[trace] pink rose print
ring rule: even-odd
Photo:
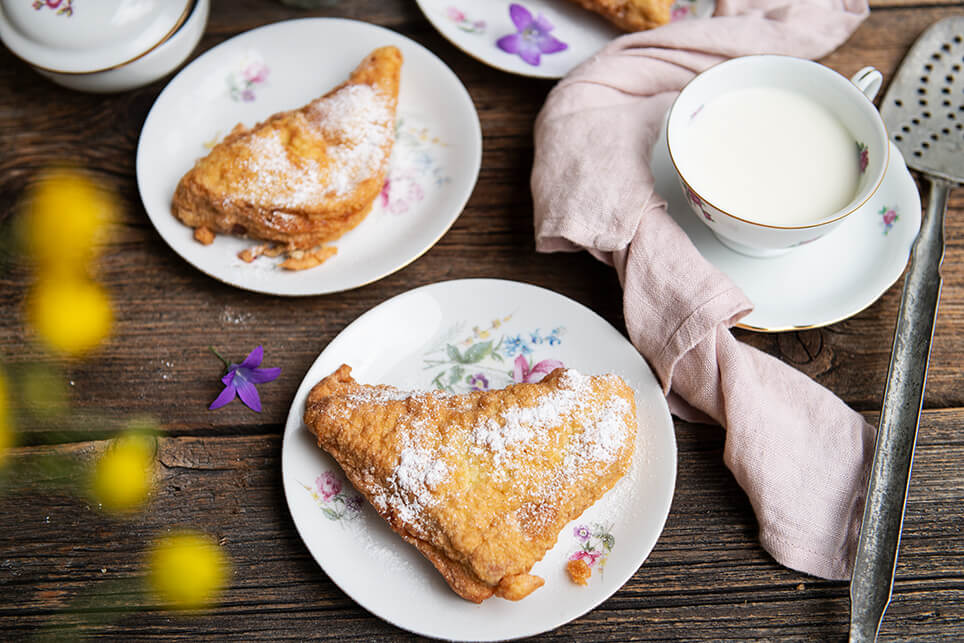
[[[36,10],[40,10],[46,8],[56,10],[56,15],[64,15],[67,17],[71,17],[73,12],[72,3],[73,0],[36,0],[32,3],[32,7]]]
[[[246,80],[251,83],[257,83],[262,82],[267,79],[269,72],[269,68],[265,65],[257,63],[254,63],[247,66],[243,71],[243,75]]]
[[[580,550],[570,555],[569,560],[584,560],[589,566],[593,566],[597,561],[601,557],[602,553],[597,551],[590,551]]]
[[[698,208],[706,220],[713,222],[714,220],[711,215],[706,209],[702,200],[692,189],[687,186],[685,189],[687,199],[697,208]]]
[[[878,213],[881,217],[881,222],[883,226],[883,232],[886,236],[899,218],[899,215],[893,207],[889,207],[885,205],[880,209]]]
[[[449,6],[446,10],[446,15],[459,29],[468,33],[480,34],[484,32],[486,24],[484,20],[472,20],[466,13],[454,6]]]
[[[315,481],[316,486],[319,494],[324,501],[328,501],[341,492],[342,484],[335,474],[329,471],[318,476]]]
[[[387,177],[380,194],[380,202],[383,208],[391,214],[402,214],[408,211],[425,198],[425,192],[422,186],[417,182],[418,178],[414,171],[406,168],[397,171]]]
[[[516,383],[524,382],[529,383],[539,382],[547,375],[557,368],[565,367],[561,361],[552,359],[547,359],[531,365],[525,357],[521,354],[514,360],[514,367],[513,378]]]
[[[857,147],[859,168],[859,172],[862,174],[866,171],[869,161],[869,151],[866,145],[860,142],[856,142]]]
[[[611,526],[596,523],[577,525],[573,530],[573,536],[577,541],[578,549],[569,555],[569,561],[581,560],[591,567],[599,563],[600,572],[605,565],[608,556],[613,550],[615,546],[615,539],[611,532]]]
[[[325,517],[333,521],[352,520],[360,514],[362,507],[362,498],[352,487],[344,485],[340,476],[334,472],[326,471],[316,477],[314,487],[309,486],[299,481],[300,485],[307,491],[318,506]]]

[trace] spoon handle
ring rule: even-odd
[[[872,468],[850,589],[851,605],[849,642],[875,642],[884,613],[891,597],[899,543],[926,379],[927,365],[942,283],[940,269],[944,250],[943,223],[949,184],[939,179],[931,179],[927,209],[918,238],[912,248],[910,265],[904,283],[891,360],[887,376]]]

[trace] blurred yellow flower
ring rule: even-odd
[[[195,531],[186,531],[161,538],[155,545],[150,553],[150,581],[153,588],[162,599],[173,607],[181,609],[198,609],[211,605],[225,583],[227,574],[227,561],[223,551],[208,537]]]
[[[7,450],[13,445],[13,429],[10,417],[10,407],[6,379],[4,375],[0,372],[0,465],[2,465],[7,454]]]
[[[79,171],[62,169],[52,171],[41,178],[28,195],[24,231],[26,246],[31,255],[38,263],[42,271],[61,273],[84,269],[97,252],[98,246],[104,239],[107,224],[112,220],[116,206],[113,196]]]
[[[146,501],[153,487],[156,440],[151,436],[134,432],[127,432],[114,439],[94,466],[91,484],[92,495],[106,511],[127,512],[137,509]]]
[[[113,317],[110,301],[105,291],[96,283],[82,278],[67,277],[63,278],[41,278],[28,301],[28,317],[37,333],[52,350],[72,356],[79,356],[92,350],[106,338],[111,328]]]

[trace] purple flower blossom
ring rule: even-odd
[[[541,55],[559,52],[568,48],[567,44],[557,39],[549,33],[554,27],[548,19],[541,14],[534,18],[529,10],[518,4],[512,3],[509,8],[510,16],[518,32],[504,36],[497,41],[497,46],[507,53],[519,55],[522,60],[531,65],[536,66],[540,65]]]
[[[221,381],[226,386],[209,408],[213,410],[224,406],[234,400],[235,396],[239,397],[243,403],[251,409],[257,412],[261,411],[260,397],[255,385],[272,381],[280,375],[281,368],[258,368],[263,359],[263,347],[259,345],[239,364],[234,363],[230,364],[213,349],[211,349],[225,364],[227,371]]]
[[[328,501],[342,491],[342,483],[334,473],[327,471],[316,477],[315,484],[319,494],[324,501]]]
[[[353,513],[358,512],[361,508],[362,504],[362,500],[361,496],[354,494],[346,494],[344,497],[345,502],[345,506],[348,511]]]
[[[591,533],[588,527],[584,525],[580,525],[575,527],[573,531],[573,535],[577,538],[584,541],[588,540],[591,534]]]
[[[513,378],[516,383],[525,382],[533,383],[541,381],[543,378],[557,368],[565,367],[561,361],[552,359],[543,360],[531,366],[523,355],[519,355],[514,362],[514,367]]]
[[[479,391],[488,390],[489,386],[488,380],[483,373],[478,373],[469,377],[468,383],[469,383],[472,391]]]

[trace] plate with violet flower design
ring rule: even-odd
[[[181,257],[210,276],[237,287],[277,295],[316,295],[346,290],[370,283],[406,266],[432,247],[457,219],[475,187],[481,163],[481,130],[474,104],[459,78],[436,56],[417,42],[388,29],[360,21],[332,18],[304,18],[265,25],[232,37],[205,52],[181,70],[159,95],[145,121],[138,144],[136,166],[138,186],[146,212],[162,239]],[[395,45],[403,55],[394,137],[385,183],[364,220],[332,243],[337,253],[313,269],[284,270],[280,257],[262,255],[249,262],[244,253],[261,242],[220,233],[208,246],[196,241],[192,230],[171,215],[171,201],[180,178],[238,124],[250,127],[277,113],[302,107],[342,83],[357,65],[377,47]],[[292,217],[279,210],[271,215],[285,222]]]
[[[590,309],[557,293],[527,284],[491,279],[445,281],[404,292],[364,313],[329,343],[308,371],[295,396],[286,423],[282,447],[282,478],[286,501],[301,539],[330,579],[359,604],[378,617],[416,634],[451,640],[501,640],[533,635],[558,627],[586,613],[612,596],[639,570],[660,536],[673,496],[676,472],[676,447],[673,425],[661,387],[644,359],[621,333]],[[639,431],[630,471],[603,496],[560,531],[555,546],[530,570],[546,583],[518,603],[493,596],[479,605],[460,598],[416,548],[403,541],[349,483],[335,461],[319,448],[302,420],[309,390],[342,364],[350,365],[354,379],[365,384],[390,384],[404,390],[437,390],[452,394],[499,389],[518,382],[538,382],[555,368],[564,367],[586,374],[616,373],[635,391]],[[585,586],[577,585],[567,574],[570,563],[588,573]]]
[[[572,0],[545,0],[469,2],[465,0],[417,0],[417,4],[430,22],[445,38],[471,56],[497,69],[525,76],[545,78],[560,78],[624,32],[602,17],[581,7]],[[713,15],[716,0],[676,0],[671,7],[671,21]]]

